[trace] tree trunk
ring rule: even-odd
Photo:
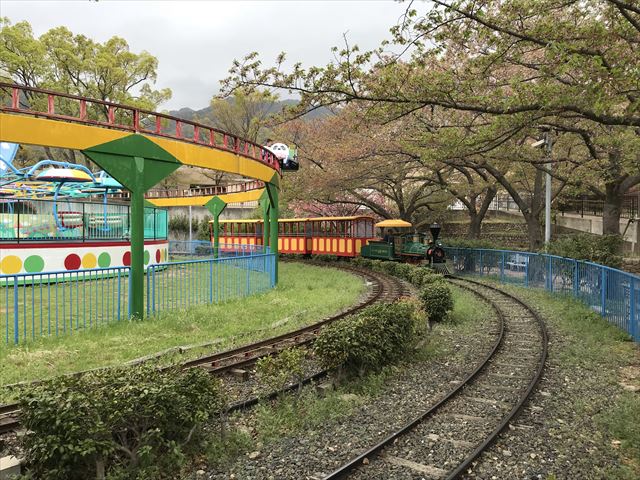
[[[623,197],[624,197],[619,188],[617,183],[612,184],[607,184],[603,209],[603,235],[611,234],[620,235],[620,218],[622,209]]]
[[[529,214],[524,216],[527,226],[528,237],[529,243],[529,247],[530,251],[537,251],[542,247],[543,243],[543,233],[541,224],[538,217],[534,215]]]
[[[481,228],[483,217],[476,212],[469,210],[469,226],[467,234],[467,238],[472,239],[480,239],[481,232]]]

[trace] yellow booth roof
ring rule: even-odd
[[[412,227],[412,224],[403,220],[399,219],[388,219],[375,224],[375,227],[384,228],[401,228]]]

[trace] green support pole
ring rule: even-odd
[[[270,203],[269,220],[270,218],[270,243],[271,251],[275,256],[274,276],[276,285],[278,282],[278,190],[276,186],[267,182],[266,186],[269,197]]]
[[[219,252],[219,214],[214,214],[213,218],[214,224],[213,228],[214,234],[213,256],[214,258],[218,258]]]
[[[214,258],[218,258],[219,252],[219,217],[220,215],[226,207],[226,203],[218,197],[216,196],[204,205],[213,216],[213,254]]]
[[[142,320],[144,313],[144,200],[144,192],[143,188],[134,188],[131,192],[131,273],[131,315]],[[137,167],[143,171],[144,159],[139,157],[133,157]]]
[[[109,173],[131,192],[131,271],[130,310],[132,316],[140,319],[144,318],[144,208],[145,204],[144,193],[150,188],[178,168],[181,164],[175,157],[148,139],[140,135],[133,134],[129,136],[82,150],[82,152]]]
[[[261,199],[261,203],[263,211],[263,247],[266,249],[269,245],[270,234],[269,215],[269,203],[268,198],[266,198],[262,200]]]

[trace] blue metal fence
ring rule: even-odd
[[[130,284],[129,267],[117,267],[30,274],[0,275],[0,327],[6,343],[17,343],[45,336],[72,334],[76,331],[130,318]],[[238,256],[181,261],[148,266],[146,277],[145,300],[147,315],[171,309],[182,309],[197,305],[222,302],[266,291],[275,286],[275,255],[268,252],[264,253],[247,252],[240,249]]]
[[[580,300],[609,321],[630,334],[635,341],[640,341],[640,277],[612,268],[589,262],[544,254],[500,250],[457,248],[445,248],[449,259],[452,260],[454,273],[489,276],[503,282],[515,283],[528,287],[543,288],[551,292],[571,295]]]
[[[173,258],[178,257],[190,257],[194,256],[201,257],[211,257],[214,253],[213,244],[209,241],[199,240],[195,241],[169,240],[169,253]],[[265,253],[266,249],[261,245],[236,244],[224,243],[219,243],[218,256],[223,257],[231,257],[244,256]]]

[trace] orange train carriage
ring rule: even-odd
[[[370,240],[374,238],[374,218],[367,216],[351,216],[347,217],[328,217],[306,218],[280,219],[278,230],[278,249],[280,253],[308,255],[312,254],[354,257],[359,255],[362,247]],[[262,220],[226,220],[219,222],[220,226],[219,239],[221,250],[231,249],[236,245],[262,245],[264,228]],[[210,221],[210,230],[214,227]],[[213,231],[210,237],[213,243]]]

